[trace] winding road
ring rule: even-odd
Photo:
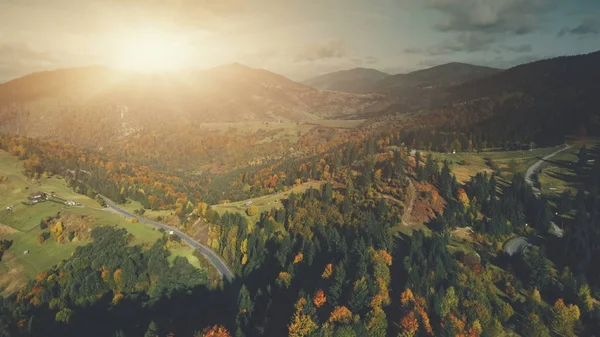
[[[525,176],[525,181],[531,186],[533,191],[535,195],[539,197],[541,194],[541,190],[534,186],[534,183],[532,177],[535,174],[540,170],[542,164],[546,161],[559,153],[567,150],[573,147],[573,145],[569,145],[562,148],[550,154],[545,156],[530,166],[527,170]]]
[[[535,186],[533,181],[532,176],[540,171],[541,166],[543,163],[557,154],[572,148],[575,145],[568,145],[550,154],[545,156],[541,159],[536,162],[527,169],[525,176],[525,180],[531,187],[536,197],[541,198],[541,190]],[[550,227],[550,233],[560,238],[564,236],[564,231],[557,225],[553,222],[551,222]]]
[[[196,241],[188,235],[177,229],[161,223],[133,214],[126,210],[119,207],[111,201],[107,199],[105,199],[108,208],[117,213],[126,217],[135,219],[141,222],[156,228],[163,229],[167,231],[171,231],[178,236],[191,247],[200,251],[218,271],[218,272],[230,282],[234,279],[234,275],[223,259],[210,248]]]

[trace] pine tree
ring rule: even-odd
[[[151,321],[144,335],[144,337],[159,337],[159,328],[155,321]]]

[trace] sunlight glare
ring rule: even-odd
[[[138,33],[123,40],[123,44],[120,50],[120,54],[116,62],[120,68],[139,71],[155,72],[156,71],[168,71],[180,69],[186,67],[186,50],[185,45],[174,36],[169,35],[162,32],[146,32]]]

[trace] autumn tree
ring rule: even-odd
[[[232,337],[228,330],[224,327],[220,325],[214,325],[214,326],[206,328],[203,330],[202,334],[197,334],[197,337]]]
[[[524,320],[521,332],[521,336],[536,337],[550,337],[550,332],[540,317],[534,313],[530,313]]]
[[[560,335],[567,336],[573,336],[575,323],[580,317],[580,311],[578,307],[574,304],[566,305],[562,299],[558,299],[551,310],[551,317],[550,326],[552,331]]]
[[[315,306],[315,307],[319,308],[326,303],[327,299],[323,290],[321,289],[319,289],[315,294],[313,298],[313,302]]]

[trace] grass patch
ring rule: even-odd
[[[169,262],[173,264],[173,262],[177,256],[185,257],[191,265],[195,267],[200,269],[201,265],[199,259],[195,256],[193,251],[186,245],[182,244],[178,244],[170,249],[171,254],[168,258]]]
[[[590,152],[596,146],[600,145],[600,138],[589,138],[585,140],[574,140],[569,142],[573,147],[558,154],[542,165],[538,177],[543,195],[552,196],[557,196],[567,190],[571,190],[575,194],[580,182],[576,172],[578,159],[577,155],[581,146],[585,145]]]
[[[300,194],[305,192],[309,188],[319,189],[324,182],[322,181],[315,181],[311,182],[308,182],[292,188],[286,191],[254,198],[231,203],[215,205],[211,206],[211,208],[220,214],[224,214],[226,212],[236,212],[245,216],[250,222],[252,224],[256,223],[260,218],[260,214],[265,211],[268,211],[274,208],[279,208],[283,207],[281,200],[287,198],[291,192],[292,193]],[[258,208],[258,214],[249,217],[246,213],[247,206],[245,205],[250,202]]]
[[[535,163],[539,158],[557,151],[556,147],[540,148],[531,150],[517,151],[507,151],[472,153],[446,153],[428,152],[441,162],[445,160],[451,163],[449,166],[459,182],[464,183],[470,180],[470,178],[480,172],[486,172],[491,173],[495,170],[489,166],[489,160],[493,161],[497,166],[502,177],[510,181],[514,173],[524,173],[528,167]]]
[[[56,176],[38,182],[30,179],[23,175],[22,163],[15,157],[0,150],[0,175],[9,178],[0,185],[0,238],[13,240],[13,244],[0,263],[0,288],[5,288],[4,293],[9,293],[15,290],[28,279],[70,257],[77,247],[88,243],[89,241],[58,243],[51,236],[42,245],[37,242],[38,235],[47,230],[42,230],[39,225],[41,220],[50,216],[54,216],[59,212],[63,215],[73,214],[77,216],[91,216],[95,219],[90,225],[88,230],[100,225],[109,225],[124,228],[135,237],[132,244],[151,244],[161,237],[162,233],[147,225],[140,223],[134,223],[130,220],[116,214],[100,209],[96,201],[85,196],[76,193],[70,189],[62,178]],[[58,201],[47,201],[32,205],[26,205],[22,204],[29,194],[36,191],[53,192],[59,197],[66,200],[72,200],[80,202],[85,207],[69,207]],[[190,260],[189,256],[193,256],[193,250],[185,245],[177,248],[172,254],[173,259],[177,256],[183,256]],[[137,202],[127,205],[133,209],[142,207]],[[6,211],[6,206],[14,206],[12,211]],[[195,261],[193,266],[200,266]],[[155,214],[150,210],[150,216]]]

